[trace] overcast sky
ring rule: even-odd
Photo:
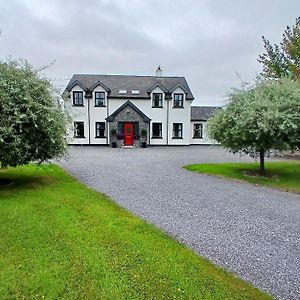
[[[251,81],[262,70],[257,60],[259,54],[263,52],[262,34],[274,43],[279,43],[285,26],[294,24],[296,17],[300,15],[300,0],[189,0],[90,0],[86,1],[68,0],[53,0],[49,1],[35,0],[20,1],[12,0],[0,0],[0,28],[2,32],[0,39],[0,60],[9,57],[26,59],[36,67],[46,65],[55,60],[55,64],[48,69],[47,73],[58,87],[63,88],[74,73],[153,75],[157,66],[161,64],[164,76],[185,76],[195,97],[194,105],[220,105],[231,88],[240,86],[240,78],[244,81]]]

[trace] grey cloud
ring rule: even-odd
[[[293,24],[300,8],[300,1],[290,0],[243,1],[233,0],[221,1],[213,0],[199,1],[195,0],[165,1],[156,0],[146,1],[132,0],[128,1],[122,0],[58,1],[17,0],[0,2],[0,27],[2,34],[0,41],[0,60],[10,55],[16,58],[20,57],[28,59],[35,66],[45,65],[55,59],[56,63],[46,71],[47,75],[53,78],[55,83],[62,89],[73,73],[126,74],[153,74],[157,65],[161,63],[165,75],[182,75],[186,77],[196,98],[195,104],[221,104],[231,87],[239,85],[240,81],[236,73],[237,71],[245,82],[252,80],[260,70],[261,66],[257,63],[257,57],[263,51],[261,34],[278,43],[286,25]]]

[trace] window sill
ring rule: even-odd
[[[193,139],[203,139],[203,137],[193,137]]]
[[[182,106],[173,106],[173,108],[179,108],[184,109],[184,107]]]
[[[163,108],[163,106],[152,106],[152,108]]]
[[[84,105],[74,105],[73,103],[72,107],[84,107]]]
[[[153,137],[150,139],[164,139],[161,137]]]
[[[74,138],[84,139],[86,137],[82,136],[74,136]]]
[[[106,105],[94,105],[94,107],[106,107]]]
[[[183,139],[183,137],[172,137],[172,139]]]
[[[95,138],[99,139],[102,138],[108,138],[105,136],[96,136]]]

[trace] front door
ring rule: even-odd
[[[133,128],[133,123],[124,123],[124,145],[127,146],[132,146],[133,144],[134,131]]]

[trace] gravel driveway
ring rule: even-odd
[[[64,168],[86,184],[112,197],[117,202],[137,215],[160,227],[178,240],[184,243],[206,258],[236,274],[240,277],[280,299],[300,299],[300,195],[282,192],[272,189],[245,184],[194,173],[181,169],[184,165],[194,163],[236,161],[250,160],[232,155],[216,147],[200,146],[190,147],[156,147],[144,149],[113,149],[102,147],[74,147],[70,149],[70,159],[60,162]]]

